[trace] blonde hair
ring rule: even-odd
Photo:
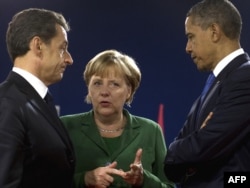
[[[109,73],[110,67],[115,68],[115,70],[116,74],[120,74],[124,75],[125,80],[127,84],[131,87],[131,94],[129,98],[127,99],[126,103],[129,107],[134,97],[134,95],[140,84],[141,80],[141,73],[139,68],[137,64],[133,58],[116,50],[106,50],[99,53],[93,58],[88,62],[83,73],[83,77],[85,82],[87,86],[88,87],[90,80],[93,75],[95,75],[103,77],[107,76]],[[88,95],[87,95],[85,99],[86,103],[91,103],[91,101]]]

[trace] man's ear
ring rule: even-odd
[[[216,42],[220,40],[222,33],[222,31],[219,25],[215,23],[213,23],[209,28],[211,32],[211,38],[213,42]]]
[[[41,57],[42,53],[42,42],[40,37],[34,36],[36,37],[33,37],[30,43],[30,48],[34,53],[35,54],[40,57]]]

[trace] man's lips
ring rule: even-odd
[[[66,69],[66,67],[61,67],[62,72],[64,72]]]

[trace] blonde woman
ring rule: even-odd
[[[165,178],[163,163],[166,152],[166,148],[164,138],[159,125],[155,122],[149,119],[132,115],[124,108],[125,104],[129,106],[132,102],[135,93],[141,81],[141,73],[135,61],[130,57],[115,50],[107,50],[98,54],[87,63],[84,73],[84,80],[88,89],[88,93],[86,97],[86,102],[92,105],[92,111],[65,116],[61,118],[70,135],[75,148],[77,161],[75,175],[75,187],[137,187],[150,188],[163,187],[167,188],[174,187],[173,183],[169,181]]]

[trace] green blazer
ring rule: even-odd
[[[124,108],[124,114],[127,118],[127,123],[123,132],[119,140],[119,149],[112,153],[110,153],[109,149],[100,135],[94,120],[94,114],[92,110],[88,112],[70,115],[62,116],[61,119],[69,133],[76,153],[76,167],[74,179],[75,188],[85,187],[84,182],[84,175],[86,171],[92,170],[98,167],[104,166],[114,161],[118,163],[117,169],[123,169],[124,171],[128,171],[130,165],[134,160],[136,152],[139,148],[143,148],[142,163],[144,170],[144,183],[143,188],[167,188],[174,187],[174,184],[167,179],[164,174],[164,167],[163,162],[166,155],[166,147],[164,138],[160,126],[155,122],[149,119],[144,118],[132,115],[126,110]],[[131,187],[119,177],[114,177],[115,179],[113,183],[110,187],[122,187],[127,188]]]

